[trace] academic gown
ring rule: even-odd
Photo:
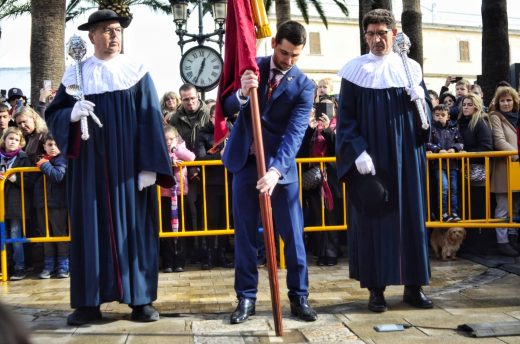
[[[361,287],[372,288],[394,285],[427,285],[429,281],[428,239],[425,226],[426,200],[425,186],[426,168],[425,148],[419,120],[405,88],[408,83],[401,58],[395,53],[381,57],[369,53],[348,62],[339,73],[342,78],[339,117],[337,129],[336,149],[338,177],[347,183],[347,195],[348,191],[349,174],[356,170],[355,160],[365,150],[371,157],[375,166],[376,174],[388,185],[390,205],[380,216],[371,216],[356,207],[349,196],[347,205],[348,209],[349,263],[350,277],[359,280]],[[413,78],[424,87],[420,66],[409,58]],[[426,105],[427,115],[430,116],[430,108]]]
[[[69,168],[67,173],[68,191],[68,201],[71,229],[71,307],[97,306],[105,302],[117,301],[132,305],[149,304],[157,298],[158,272],[158,220],[157,191],[155,185],[138,192],[137,184],[139,171],[157,172],[157,183],[168,188],[174,184],[165,141],[159,103],[154,85],[148,73],[141,64],[131,61],[124,55],[120,55],[107,62],[90,56],[82,65],[85,98],[95,104],[94,112],[103,124],[102,129],[88,116],[89,140],[80,140],[80,122],[71,123],[69,118],[76,99],[65,93],[65,86],[76,83],[75,70],[73,65],[66,71],[56,97],[46,111],[47,122],[61,151],[69,156]]]

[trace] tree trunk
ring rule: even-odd
[[[65,14],[66,0],[31,0],[31,15],[32,19],[30,57],[31,67],[31,104],[36,107],[38,103],[40,89],[43,87],[43,80],[52,80],[52,86],[54,90],[59,87],[64,71],[65,66],[64,47],[65,21]]]
[[[422,68],[423,62],[423,50],[422,27],[422,16],[420,6],[420,0],[403,0],[403,11],[401,17],[402,30],[409,38],[411,42],[411,46],[409,54],[409,57],[418,62]]]
[[[362,20],[365,14],[371,10],[375,9],[380,8],[391,10],[392,8],[392,0],[359,0],[359,13],[360,47],[360,53],[365,54],[369,52],[368,46],[365,40],[363,27]]]
[[[291,17],[290,0],[275,0],[275,7],[276,13],[277,27],[279,27],[281,23],[291,19]]]
[[[486,106],[490,102],[494,95],[496,84],[501,81],[509,79],[510,50],[508,34],[507,0],[482,0],[482,4],[481,8],[483,28],[482,29],[482,77],[479,81],[484,93],[484,99]]]

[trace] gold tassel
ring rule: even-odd
[[[260,39],[272,36],[272,33],[270,29],[265,8],[263,0],[250,0],[253,18],[256,29],[256,39]]]

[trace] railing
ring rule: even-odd
[[[461,199],[461,209],[462,221],[457,222],[457,226],[468,228],[520,228],[520,223],[513,221],[512,194],[513,190],[520,190],[520,166],[518,162],[513,162],[511,157],[518,153],[511,150],[511,152],[453,153],[427,154],[428,161],[435,160],[445,162],[449,169],[449,162],[460,161]],[[228,181],[228,173],[225,169],[224,178],[226,222],[226,228],[208,229],[206,194],[206,166],[221,166],[222,162],[217,160],[198,161],[179,163],[178,168],[196,166],[201,168],[203,229],[187,228],[185,216],[181,216],[182,220],[178,232],[162,231],[162,224],[160,195],[158,191],[159,217],[159,234],[161,238],[219,235],[230,235],[234,234],[231,222],[231,211],[229,202],[230,188]],[[492,218],[490,214],[490,165],[493,158],[506,159],[507,163],[509,212],[509,216],[506,220]],[[26,237],[27,227],[24,215],[22,221],[23,237],[19,239],[6,239],[4,194],[5,180],[0,180],[0,239],[2,280],[7,281],[7,265],[6,244],[11,244],[15,242],[30,243],[70,241],[70,235],[65,237],[56,237],[50,236],[48,225],[47,198],[45,194],[45,213],[46,221],[45,236],[37,237]],[[486,198],[485,202],[486,206],[485,217],[478,219],[471,218],[471,205],[471,186],[468,176],[471,159],[484,158],[486,168],[486,180],[484,185]],[[338,225],[326,225],[326,212],[322,197],[321,218],[321,225],[304,227],[305,232],[347,230],[346,189],[345,184],[342,184],[342,203],[334,205],[343,207],[343,223]],[[16,168],[7,170],[4,175],[6,178],[15,173],[20,173],[22,184],[22,214],[25,215],[25,189],[23,174],[28,173],[41,173],[39,168],[32,167],[30,168]],[[433,221],[430,217],[431,212],[429,172],[427,168],[427,205],[428,215],[426,227],[452,227],[453,223],[438,221]],[[327,163],[335,163],[335,157],[327,157],[323,158],[305,158],[297,159],[300,181],[302,177],[302,164],[309,163],[320,164],[321,169]],[[179,213],[186,214],[184,197],[180,197],[180,203]],[[184,191],[183,175],[181,173],[180,194]],[[280,267],[285,267],[283,254],[280,254]],[[442,203],[439,199],[439,213],[442,214]],[[283,242],[280,241],[280,252],[283,252]],[[302,195],[300,182],[300,201],[302,201]],[[443,192],[439,186],[439,195]],[[439,162],[438,169],[442,168]],[[332,183],[337,181],[328,180]]]
[[[455,153],[427,154],[428,161],[437,160],[438,162],[437,166],[440,177],[443,162],[449,170],[449,164],[456,162],[460,162],[459,176],[459,180],[462,181],[460,194],[461,198],[460,207],[462,221],[457,222],[457,226],[467,228],[520,228],[520,223],[514,221],[512,205],[512,191],[520,191],[520,166],[519,162],[513,162],[512,157],[518,154],[516,151],[492,151],[490,152],[465,152]],[[503,182],[507,183],[507,190],[509,206],[508,210],[508,220],[492,218],[491,213],[490,190],[490,167],[494,159],[505,159],[507,168],[507,179]],[[471,189],[472,185],[469,178],[471,163],[475,159],[484,159],[486,175],[485,182],[480,186],[485,188],[485,217],[476,219],[471,217]],[[429,173],[431,169],[427,169],[427,191],[428,199],[427,206],[428,212],[427,227],[453,227],[453,222],[433,221],[431,218],[432,210],[431,212]],[[441,197],[439,197],[439,215],[446,211],[450,209],[442,209]],[[437,194],[442,195],[442,188],[439,177],[438,187]],[[449,193],[454,192],[450,188]]]

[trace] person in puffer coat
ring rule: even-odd
[[[433,122],[430,140],[427,144],[427,151],[434,153],[452,153],[461,151],[464,148],[461,136],[456,122],[449,120],[449,110],[446,105],[441,104],[434,107]],[[448,162],[443,161],[442,172],[442,180],[439,176],[438,160],[433,160],[434,181],[442,183],[442,209],[438,212],[443,214],[442,219],[446,222],[455,222],[461,220],[458,214],[458,207],[457,186],[459,165],[457,161],[450,159],[448,168]],[[450,208],[448,208],[448,191],[450,191]],[[434,190],[438,190],[438,183],[437,185]],[[434,206],[438,204],[438,202],[434,202]],[[449,184],[448,181],[448,172],[449,174]]]

